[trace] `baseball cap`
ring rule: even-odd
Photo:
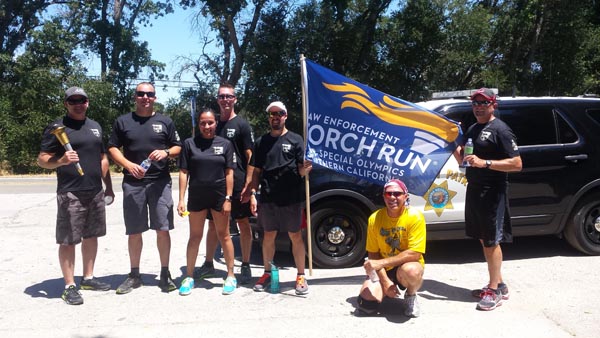
[[[287,110],[284,104],[280,101],[273,101],[275,102],[271,102],[266,109],[266,112],[269,112],[271,108],[276,107],[283,111],[285,111],[287,114]]]
[[[84,98],[88,99],[88,97],[86,93],[82,88],[73,86],[75,87],[73,87],[68,88],[65,92],[65,100],[69,99],[72,96],[77,96],[75,95],[86,97]]]
[[[480,88],[471,95],[470,99],[473,100],[474,100],[475,97],[479,95],[483,96],[484,98],[493,102],[495,102],[497,98],[497,97],[493,90],[486,88]]]
[[[397,186],[404,191],[404,193],[408,194],[408,190],[406,185],[401,180],[397,179],[391,179],[385,184],[383,190],[385,191],[386,188],[390,186],[396,185]]]

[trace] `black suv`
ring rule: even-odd
[[[510,187],[509,192],[514,236],[521,236],[554,234],[563,235],[572,246],[585,254],[600,255],[600,98],[565,98],[543,97],[538,98],[500,98],[496,116],[508,124],[516,134],[523,165],[522,172],[509,174]],[[334,268],[353,266],[362,261],[365,255],[366,227],[369,214],[382,205],[381,187],[371,183],[315,166],[310,176],[312,238],[313,258],[318,266]],[[424,196],[411,196],[411,205],[424,212],[427,222],[429,240],[452,239],[464,238],[464,192],[466,188],[464,172],[451,156],[449,161],[441,171],[429,192]],[[475,122],[469,100],[425,101],[422,105],[461,123],[465,129]]]

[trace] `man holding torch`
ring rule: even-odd
[[[101,125],[85,116],[89,105],[88,97],[84,90],[78,87],[72,87],[66,90],[64,104],[67,110],[67,114],[49,124],[44,131],[40,152],[38,156],[38,166],[47,169],[57,169],[57,204],[56,241],[59,246],[59,261],[65,283],[65,289],[61,297],[67,304],[78,305],[83,303],[83,299],[76,286],[74,278],[75,246],[82,242],[83,276],[79,288],[86,290],[110,290],[110,285],[94,277],[93,272],[98,245],[97,238],[106,235],[105,198],[109,205],[114,199],[106,149],[103,143]],[[102,182],[106,185],[104,192]]]

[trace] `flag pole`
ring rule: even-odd
[[[309,174],[305,175],[306,210],[305,215],[306,217],[307,231],[308,264],[309,270],[309,276],[312,276],[312,228],[311,223],[310,200],[310,193]],[[305,58],[303,54],[300,55],[301,73],[303,118],[304,149],[306,149],[307,143],[307,111],[308,107],[307,84],[306,73]]]

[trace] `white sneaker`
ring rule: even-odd
[[[420,316],[420,306],[418,300],[417,294],[413,295],[411,295],[405,294],[404,301],[406,305],[406,309],[405,309],[404,313],[406,316],[415,318]]]

